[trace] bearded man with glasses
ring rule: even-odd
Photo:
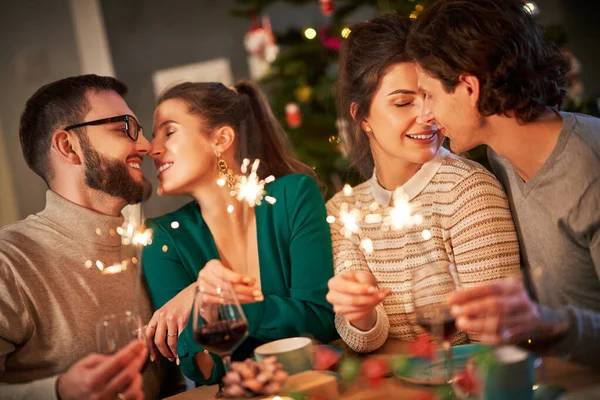
[[[95,265],[109,266],[122,261],[121,240],[116,231],[123,223],[122,209],[127,205],[141,202],[151,195],[151,186],[141,171],[142,158],[151,149],[141,126],[123,98],[127,90],[123,83],[111,77],[84,75],[65,79],[43,86],[27,101],[20,123],[20,139],[24,157],[30,168],[48,184],[45,210],[0,230],[0,389],[0,399],[125,399],[158,398],[164,369],[158,362],[152,362],[141,372],[148,356],[148,348],[140,341],[135,341],[111,355],[96,354],[96,323],[106,315],[122,315],[133,307],[133,295],[137,275],[135,265],[117,274],[105,274]],[[143,293],[138,309],[143,320],[148,321],[152,310],[147,295]]]

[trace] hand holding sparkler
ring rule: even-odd
[[[260,290],[256,288],[256,280],[250,277],[233,271],[227,268],[218,260],[210,260],[199,273],[197,282],[199,290],[204,293],[205,301],[209,302],[213,299],[216,303],[221,301],[221,297],[216,296],[218,290],[220,290],[220,283],[224,281],[230,284],[238,299],[240,304],[259,302],[264,300],[264,296]]]
[[[378,289],[376,280],[372,273],[365,271],[350,271],[335,276],[329,280],[329,291],[326,298],[334,307],[334,311],[338,314],[343,315],[357,328],[366,331],[372,328],[376,322],[376,312],[375,307],[385,299],[391,292],[390,288]]]

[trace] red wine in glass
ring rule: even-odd
[[[445,354],[447,366],[447,382],[451,383],[453,379],[452,337],[456,330],[455,320],[449,313],[448,297],[455,291],[459,285],[458,278],[454,265],[447,261],[440,260],[420,266],[412,271],[411,289],[414,311],[418,324],[428,331],[432,337],[441,339]]]
[[[444,316],[441,321],[423,317],[417,315],[417,323],[422,327],[430,334],[432,334],[433,325],[441,323],[443,336],[447,340],[451,340],[453,335],[457,332],[457,330],[454,317],[450,315],[446,312]]]
[[[231,354],[245,339],[248,335],[248,323],[242,308],[233,289],[228,282],[222,280],[216,285],[199,286],[195,296],[192,318],[194,337],[197,343],[209,351],[220,356],[223,362],[226,373],[230,368]],[[222,384],[217,393],[217,397],[222,397]]]
[[[198,326],[194,332],[195,341],[209,351],[213,353],[221,355],[230,354],[240,342],[244,339],[248,332],[248,325],[246,321],[230,320],[222,320],[214,323]]]

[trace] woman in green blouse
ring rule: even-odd
[[[336,338],[333,309],[325,298],[328,280],[333,276],[331,241],[324,202],[312,171],[293,156],[285,134],[276,121],[263,94],[252,82],[241,82],[230,88],[218,83],[188,83],[174,86],[160,96],[155,112],[151,155],[158,170],[159,195],[190,195],[194,200],[175,212],[147,221],[147,226],[153,229],[153,243],[144,249],[143,270],[156,311],[145,331],[164,356],[179,363],[185,375],[199,384],[216,384],[223,375],[223,366],[218,356],[207,353],[194,341],[189,321],[197,279],[200,284],[211,274],[216,274],[231,282],[248,320],[250,336],[234,354],[234,358],[248,357],[257,345],[282,338],[309,335],[325,343]],[[275,176],[276,180],[266,186],[267,195],[276,198],[275,204],[264,203],[249,210],[246,223],[240,206],[229,213],[226,206],[240,204],[231,195],[229,176],[240,173],[241,155],[245,150],[247,159],[261,159],[259,177]],[[216,184],[220,171],[226,179],[223,187]]]

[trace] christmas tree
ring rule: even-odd
[[[233,15],[251,20],[251,27],[245,38],[246,48],[254,57],[258,64],[251,62],[251,70],[259,70],[259,82],[268,93],[273,110],[288,134],[299,158],[314,169],[320,179],[327,187],[327,198],[340,191],[344,183],[357,184],[359,180],[356,172],[351,169],[344,151],[344,124],[339,118],[340,112],[336,109],[335,84],[337,79],[338,53],[341,42],[350,32],[348,27],[350,16],[360,8],[370,8],[374,13],[393,12],[415,19],[433,0],[236,0],[239,6],[232,11]],[[324,25],[318,26],[290,29],[285,32],[271,32],[269,20],[259,19],[268,13],[268,7],[278,2],[298,6],[319,2],[322,13],[326,16]],[[578,85],[578,70],[574,67],[569,76],[568,98],[562,109],[596,115],[598,111],[596,99],[573,95]],[[549,26],[544,29],[546,38],[565,50],[566,34],[563,27]],[[474,160],[489,168],[485,146],[481,146],[461,155]],[[535,5],[531,11],[535,18],[541,11]]]
[[[389,0],[385,1],[357,0],[237,0],[238,7],[231,12],[236,16],[251,20],[251,27],[245,39],[246,49],[268,63],[268,72],[258,81],[268,94],[274,112],[287,132],[300,159],[315,170],[319,178],[327,187],[328,198],[341,189],[344,183],[358,184],[358,176],[350,167],[343,148],[344,124],[338,117],[339,113],[336,108],[335,83],[337,79],[338,53],[341,42],[350,32],[347,26],[349,17],[360,8],[366,7],[373,10],[373,15],[382,12],[395,12],[415,19],[431,1],[427,0]],[[260,22],[260,17],[265,16],[268,7],[278,1],[297,6],[319,2],[322,13],[327,17],[323,26],[305,27],[301,29],[290,29],[285,32],[271,32],[268,20]]]

